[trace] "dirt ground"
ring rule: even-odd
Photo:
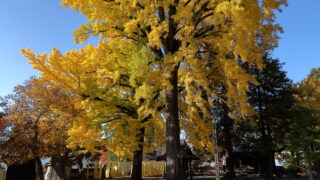
[[[273,180],[308,180],[308,177],[276,177],[278,178],[274,178]],[[235,178],[235,180],[267,180],[266,178],[258,177],[238,177],[240,178]],[[194,176],[193,179],[196,180],[215,180],[215,176]],[[162,180],[164,179],[159,177],[156,177],[152,178],[143,178],[143,180]],[[131,178],[116,178],[116,180],[128,180]]]

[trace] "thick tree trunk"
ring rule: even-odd
[[[224,143],[225,149],[226,155],[225,153],[226,159],[226,172],[224,178],[226,180],[231,180],[236,177],[235,176],[234,168],[233,163],[234,163],[233,156],[233,150],[231,138],[231,132],[233,125],[233,120],[228,117],[225,117],[224,120],[223,124],[224,128],[223,130],[224,136]]]
[[[264,150],[266,157],[266,174],[268,179],[272,179],[273,177],[274,168],[273,163],[274,158],[273,155],[272,142],[270,132],[267,130],[266,125],[263,118],[262,120],[261,118],[261,126],[262,140],[264,144]]]
[[[52,165],[52,172],[50,176],[49,175],[49,179],[56,180],[66,180],[66,158],[62,156],[55,156],[57,157],[52,157],[51,163]]]
[[[273,177],[274,169],[273,162],[272,162],[274,159],[273,154],[274,156],[273,150],[273,146],[272,142],[271,131],[270,126],[268,126],[268,122],[266,122],[267,119],[265,118],[263,109],[262,104],[263,100],[259,98],[259,102],[258,106],[260,115],[259,120],[260,118],[261,133],[262,137],[262,141],[264,144],[263,148],[266,155],[266,174],[268,179],[272,179]],[[258,94],[261,98],[261,90],[259,88],[258,92]]]
[[[35,165],[36,170],[35,168],[36,176],[36,180],[44,180],[44,176],[42,164],[41,159],[38,157],[36,157],[35,159],[35,163],[36,167]]]
[[[132,171],[131,180],[142,180],[142,161],[143,151],[141,150],[138,150],[134,151],[133,163],[133,167]]]
[[[140,140],[138,140],[140,144],[139,145],[139,150],[134,151],[133,163],[133,167],[132,171],[131,180],[142,180],[142,170],[143,152],[143,147],[144,137],[145,129],[144,127],[140,129],[139,130],[139,135],[138,133],[139,139]]]
[[[271,151],[269,147],[267,151],[268,161],[267,175],[268,179],[269,179],[273,178],[274,170],[274,166],[273,159],[274,161],[273,155],[274,155],[272,151],[272,149]]]
[[[178,180],[182,179],[182,173],[179,172],[181,167],[179,158],[180,138],[180,132],[178,108],[178,76],[179,62],[172,70],[171,67],[167,67],[170,73],[170,77],[169,81],[171,86],[166,92],[167,110],[166,115],[167,113],[166,124],[166,180]],[[175,22],[173,17],[176,13],[176,6],[179,2],[179,0],[174,0],[172,4],[169,6],[168,17],[169,30],[166,39],[162,42],[164,42],[164,52],[169,54],[173,54],[179,49],[180,43],[176,38],[175,40],[175,35],[177,31],[178,23]],[[163,22],[166,19],[161,18]]]
[[[179,159],[180,135],[180,131],[178,113],[178,89],[177,85],[178,73],[178,69],[176,68],[175,70],[171,72],[170,84],[172,85],[171,89],[167,90],[166,94],[167,106],[166,132],[166,159],[167,163],[166,168],[166,180],[178,180],[180,179],[180,175],[179,170],[180,170]]]

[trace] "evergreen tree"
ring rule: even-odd
[[[274,152],[284,147],[279,147],[284,134],[288,130],[289,116],[289,111],[293,103],[293,93],[291,80],[286,76],[286,72],[282,70],[283,63],[282,65],[278,59],[271,58],[270,55],[266,54],[263,59],[264,65],[265,66],[261,71],[254,66],[248,69],[248,72],[256,75],[257,85],[253,84],[250,85],[250,90],[248,93],[249,101],[250,105],[254,108],[257,113],[256,117],[254,118],[255,128],[259,131],[254,133],[258,133],[262,144],[258,145],[258,148],[265,152],[267,161],[267,177],[273,177],[275,162],[274,156]]]
[[[303,166],[307,168],[307,171],[311,179],[315,178],[316,180],[319,173],[320,159],[320,138],[319,134],[320,126],[320,108],[319,104],[320,98],[320,93],[319,89],[320,85],[320,68],[314,68],[306,78],[302,81],[296,84],[295,85],[295,105],[292,109],[291,124],[289,125],[290,131],[286,132],[285,140],[286,150],[290,152],[287,156],[287,160],[290,165],[299,166]]]

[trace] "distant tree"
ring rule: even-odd
[[[5,133],[0,134],[2,141],[0,146],[1,150],[0,154],[1,160],[8,164],[19,164],[34,159],[36,163],[36,174],[37,180],[41,180],[44,178],[42,167],[41,158],[57,156],[63,153],[68,152],[66,147],[67,133],[68,127],[75,116],[79,117],[80,111],[73,106],[74,98],[71,93],[66,92],[57,86],[46,81],[33,78],[21,85],[16,86],[13,93],[5,97],[2,102],[4,114],[2,118],[6,123]]]
[[[320,160],[320,120],[319,115],[315,114],[315,111],[314,111],[308,107],[296,105],[296,106],[292,108],[292,117],[291,121],[289,128],[291,129],[285,135],[285,139],[284,143],[286,147],[286,152],[285,156],[287,163],[295,168],[298,166],[306,168],[309,175],[311,179],[319,174]]]
[[[296,92],[295,97],[298,104],[301,105],[305,106],[311,109],[315,113],[320,115],[320,104],[318,103],[320,99],[320,68],[315,68],[311,70],[311,71],[307,78],[306,78],[302,81],[301,82],[296,84],[295,87]]]
[[[294,108],[292,108],[292,114],[290,127],[290,131],[286,133],[285,140],[286,149],[290,152],[287,157],[287,161],[292,165],[298,166],[305,166],[308,170],[310,178],[317,178],[312,176],[319,174],[320,160],[320,107],[319,103],[320,99],[320,68],[313,68],[307,78],[300,82],[295,85],[295,98],[296,102]]]

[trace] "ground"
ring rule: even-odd
[[[282,177],[280,178],[275,178],[272,180],[308,180],[308,177]],[[196,176],[192,179],[199,180],[215,180],[215,176]],[[239,178],[234,179],[236,180],[266,180],[265,178],[249,177],[243,177]],[[163,180],[163,178],[143,178],[143,180]],[[121,180],[127,180],[131,178],[116,178],[114,179]]]

